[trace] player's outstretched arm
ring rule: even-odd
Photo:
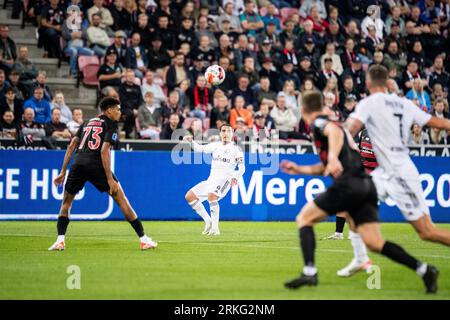
[[[431,119],[427,122],[427,126],[434,128],[450,131],[450,120],[433,116],[433,117],[429,118]]]
[[[77,136],[73,137],[66,151],[62,167],[59,175],[54,180],[54,184],[58,186],[63,184],[65,179],[66,172],[71,159],[76,147],[77,147],[79,142],[79,138]]]
[[[288,174],[295,175],[322,175],[325,169],[324,164],[320,163],[313,165],[301,166],[291,161],[285,160],[284,160],[280,163],[280,167],[283,172]]]
[[[188,135],[184,137],[183,140],[186,141],[190,142],[192,150],[196,152],[212,153],[214,150],[216,144],[214,143],[210,143],[205,145],[201,145],[194,141],[192,136],[190,135]]]
[[[111,147],[110,143],[105,141],[103,144],[101,151],[101,157],[102,163],[107,179],[110,188],[109,193],[110,195],[114,196],[119,191],[119,187],[118,183],[114,180],[110,165],[111,161],[110,151]]]
[[[339,159],[339,155],[342,149],[344,142],[345,137],[343,129],[337,126],[336,124],[329,122],[325,127],[323,131],[324,135],[328,137],[328,162],[323,175],[327,175],[331,174],[335,178],[339,177],[343,171],[343,167]]]

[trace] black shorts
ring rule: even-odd
[[[325,192],[318,195],[314,201],[316,205],[330,215],[334,215],[340,212],[347,211],[354,221],[356,226],[366,223],[373,222],[378,222],[378,201],[376,189],[372,179],[368,176],[342,176],[333,182],[333,183]]]
[[[94,164],[73,164],[70,170],[65,186],[65,191],[71,194],[77,194],[84,186],[87,181],[91,182],[100,192],[108,192],[110,188],[107,179],[104,169],[102,165]],[[118,180],[113,173],[113,177],[115,181],[119,181]]]

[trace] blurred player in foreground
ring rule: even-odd
[[[424,196],[419,173],[409,155],[407,144],[408,135],[413,124],[417,123],[421,126],[450,130],[450,121],[446,119],[435,117],[423,111],[409,100],[387,92],[388,71],[385,67],[374,65],[367,71],[366,85],[371,95],[363,100],[357,105],[355,112],[351,114],[346,123],[352,135],[356,135],[361,129],[365,125],[373,146],[378,166],[371,174],[377,190],[379,199],[384,202],[388,196],[394,201],[406,220],[411,223],[421,239],[439,243],[450,246],[450,232],[436,227],[431,220],[430,213]],[[337,272],[344,276],[349,276],[363,269],[364,261],[368,259],[364,245],[355,234],[356,240],[352,242],[354,253],[354,258],[349,265]],[[422,275],[427,271],[423,268],[418,271]]]
[[[332,175],[333,183],[327,190],[305,205],[296,219],[299,230],[300,244],[304,260],[304,267],[300,277],[285,283],[286,288],[295,289],[305,285],[312,286],[318,285],[318,274],[314,259],[315,247],[315,237],[313,227],[316,223],[339,212],[347,212],[350,225],[358,232],[369,249],[385,256],[396,262],[404,265],[420,274],[425,284],[427,292],[432,293],[437,292],[437,282],[438,272],[434,267],[418,260],[410,255],[401,247],[394,243],[384,240],[381,234],[378,218],[377,192],[370,176],[365,172],[360,160],[360,156],[352,137],[337,123],[329,120],[323,111],[322,93],[314,91],[305,95],[302,102],[305,121],[310,125],[321,162],[315,165],[301,166],[289,161],[284,161],[280,164],[282,171],[289,174]]]
[[[111,170],[110,151],[116,142],[118,137],[117,122],[120,118],[121,114],[120,101],[114,98],[107,97],[100,101],[99,106],[102,113],[100,116],[93,118],[81,125],[77,133],[72,139],[67,149],[59,176],[54,181],[55,185],[63,185],[67,169],[73,154],[76,151],[73,163],[65,185],[64,197],[62,203],[57,223],[58,236],[56,242],[47,250],[52,251],[65,249],[65,236],[69,221],[70,210],[75,196],[84,186],[87,181],[91,182],[100,192],[108,192],[119,206],[127,220],[140,238],[140,248],[144,250],[158,247],[157,243],[145,235],[143,226],[129,202],[119,182]]]
[[[201,145],[192,140],[192,136],[187,136],[183,139],[190,142],[193,150],[197,152],[212,153],[211,171],[208,179],[197,184],[186,193],[185,199],[197,214],[201,216],[205,222],[205,226],[203,234],[212,235],[220,235],[219,224],[219,201],[224,198],[232,186],[237,185],[238,181],[245,171],[244,155],[242,151],[233,141],[233,128],[228,124],[223,124],[220,128],[220,142],[215,142],[205,145]],[[209,203],[211,216],[209,216],[203,204],[206,199]],[[235,170],[237,165],[238,170]]]

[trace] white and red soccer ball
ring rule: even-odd
[[[217,65],[211,65],[206,69],[205,74],[206,81],[211,85],[215,85],[216,86],[221,84],[225,79],[225,71],[221,66]]]

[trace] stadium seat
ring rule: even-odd
[[[77,79],[77,86],[78,88],[82,76],[83,79],[83,83],[88,86],[98,86],[99,82],[97,77],[97,73],[100,66],[99,60],[97,56],[78,56],[78,67],[79,71]]]

